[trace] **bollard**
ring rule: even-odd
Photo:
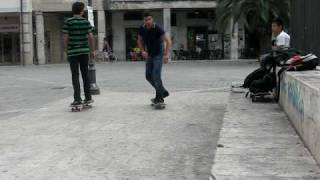
[[[96,83],[96,72],[95,63],[95,59],[92,59],[92,57],[90,57],[88,72],[89,79],[90,85],[90,91],[92,95],[96,95],[100,94],[100,90]],[[93,21],[93,17],[94,17],[93,12],[92,10],[89,15],[89,10],[88,12],[88,16],[89,20]],[[92,0],[88,0],[88,6],[92,7],[93,3],[92,5]],[[92,17],[92,19],[90,18],[89,17],[89,16]]]
[[[96,83],[96,71],[95,64],[94,60],[91,60],[89,63],[88,73],[89,77],[90,87],[90,91],[92,95],[98,95],[100,94],[100,90],[97,84]]]

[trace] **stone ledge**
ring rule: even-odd
[[[257,179],[262,180],[280,179],[278,180],[299,179],[320,179],[320,170],[315,161],[291,125],[286,115],[276,103],[253,103],[242,94],[236,93],[231,93],[220,134],[213,167],[212,172],[211,180],[253,180]]]
[[[280,105],[287,114],[292,123],[299,134],[303,140],[305,144],[309,149],[319,164],[320,164],[320,69],[319,67],[314,71],[292,72],[287,72],[283,74],[281,78],[280,89],[280,99],[279,101]]]

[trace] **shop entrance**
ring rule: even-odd
[[[6,33],[0,33],[0,65],[15,65],[20,64],[20,42],[19,33],[13,32],[10,32]]]
[[[126,28],[125,33],[126,31],[126,57],[127,61],[138,61],[143,60],[141,56],[141,54],[140,50],[137,46],[137,42],[138,36],[139,28]]]
[[[202,59],[207,58],[204,56],[207,56],[208,44],[208,27],[188,27],[188,49],[190,53],[190,55],[189,55],[191,59]]]

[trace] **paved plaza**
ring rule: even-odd
[[[0,89],[1,93],[0,100],[2,103],[0,106],[0,119],[4,119],[38,109],[46,105],[63,99],[72,97],[71,73],[67,64],[59,64],[55,65],[31,66],[21,67],[23,66],[0,66]],[[232,81],[241,81],[245,75],[258,65],[254,63],[240,62],[178,62],[165,65],[163,75],[164,82],[167,88],[172,92],[193,91],[211,89],[223,89],[230,86]],[[101,95],[93,97],[97,100],[108,92],[153,93],[153,90],[144,78],[144,62],[120,62],[114,64],[102,63],[96,65],[97,71],[97,83],[101,90]],[[139,100],[147,104],[151,96],[146,99]],[[70,102],[66,103],[66,107]]]
[[[154,97],[154,92],[144,78],[144,62],[121,62],[112,64],[106,63],[97,64],[97,81],[101,91],[100,95],[94,96],[95,102],[92,108],[73,114],[68,106],[72,100],[71,76],[68,65],[64,64],[26,67],[4,66],[0,67],[1,90],[0,121],[0,179],[11,180],[75,179],[102,180],[207,180],[210,176],[220,131],[230,95],[230,86],[232,82],[239,82],[250,72],[257,67],[257,63],[250,61],[229,61],[203,62],[174,62],[164,66],[163,78],[165,86],[171,92],[171,96],[166,100],[167,106],[166,110],[155,110],[150,107],[150,98]]]
[[[144,62],[135,63],[97,64],[97,81],[102,94],[94,97],[95,101],[94,108],[78,113],[69,112],[68,104],[72,101],[72,92],[70,72],[67,65],[56,65],[17,67],[0,67],[1,88],[0,129],[0,179],[108,179],[112,180],[129,179],[135,180],[154,179],[183,180],[208,179],[213,161],[215,148],[229,93],[229,87],[232,81],[238,81],[256,66],[254,63],[208,62],[182,62],[172,63],[164,67],[164,83],[171,92],[166,111],[154,111],[149,104],[149,100],[153,95],[153,91],[144,79]]]

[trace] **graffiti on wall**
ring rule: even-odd
[[[286,83],[287,93],[288,99],[291,104],[299,113],[303,114],[304,112],[304,106],[303,91],[300,86],[297,82],[298,81],[290,80]]]

